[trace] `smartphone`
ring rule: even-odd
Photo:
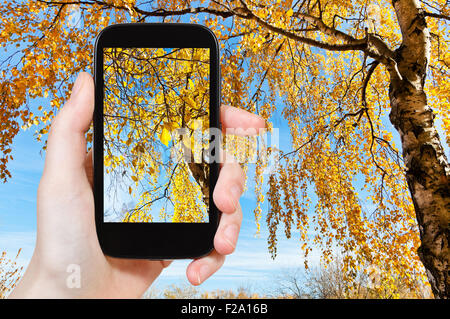
[[[94,189],[97,236],[102,249],[106,255],[123,258],[164,259],[196,258],[208,254],[213,248],[213,240],[220,216],[212,198],[219,171],[218,151],[220,147],[220,123],[219,119],[220,89],[219,48],[214,33],[202,25],[175,23],[137,23],[112,25],[104,29],[97,37],[95,47],[95,100],[93,150],[94,161]]]

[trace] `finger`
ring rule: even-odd
[[[195,260],[190,263],[187,268],[186,273],[187,277],[189,281],[192,285],[199,285],[203,282],[218,270],[223,264],[225,260],[225,256],[218,253],[217,251],[213,250],[210,254],[204,257]]]
[[[244,132],[237,132],[237,135],[256,135],[259,129],[263,129],[266,127],[266,123],[264,119],[258,115],[245,111],[245,110],[226,105],[222,105],[220,111],[222,127],[224,130],[231,129],[240,129]]]
[[[234,213],[238,207],[239,199],[244,189],[245,175],[239,163],[230,155],[225,152],[222,153],[223,158],[223,162],[218,179],[213,192],[213,199],[216,206],[220,211],[226,214]]]
[[[91,76],[85,72],[79,74],[73,87],[71,96],[62,109],[55,118],[52,123],[47,143],[47,150],[45,163],[44,174],[50,174],[56,177],[60,177],[67,179],[67,175],[61,176],[61,171],[65,174],[74,174],[74,176],[79,176],[80,170],[85,170],[86,144],[85,133],[89,128],[92,119],[94,107],[94,84]]]
[[[234,213],[230,214],[222,214],[220,221],[214,240],[214,245],[215,249],[219,254],[226,255],[231,254],[235,249],[237,243],[243,216],[241,207],[238,203],[238,208]]]
[[[170,265],[171,261],[163,260],[130,259],[105,256],[113,271],[111,277],[119,276],[128,284],[121,288],[121,292],[123,296],[131,295],[137,291],[141,294],[158,278],[163,270]]]
[[[174,260],[162,260],[160,261],[162,266],[164,267],[162,268],[168,268],[166,267],[170,266],[173,261]]]

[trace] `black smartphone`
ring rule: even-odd
[[[219,49],[214,33],[202,25],[175,23],[137,23],[112,25],[104,29],[97,37],[95,48],[95,98],[93,152],[94,160],[94,190],[97,234],[103,252],[109,256],[126,258],[163,259],[196,258],[207,254],[213,249],[213,240],[220,217],[212,196],[219,172],[220,126],[219,116],[220,88]]]

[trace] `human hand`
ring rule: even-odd
[[[36,245],[32,258],[24,276],[10,296],[12,298],[133,298],[140,297],[170,262],[149,260],[113,258],[104,255],[98,242],[95,224],[94,201],[92,189],[93,169],[91,152],[86,153],[87,145],[85,135],[92,120],[94,105],[94,86],[91,75],[82,72],[74,84],[71,97],[53,121],[48,138],[44,171],[39,185],[37,197],[37,232]],[[239,164],[232,161],[224,161],[213,195],[214,202],[222,214],[214,242],[214,249],[209,255],[192,261],[186,269],[187,279],[194,285],[199,285],[224,265],[225,255],[231,254],[235,249],[242,219],[242,212],[239,203],[239,198],[243,192],[244,174]],[[261,117],[232,107],[221,106],[221,119],[223,128],[263,128],[266,124]],[[81,280],[79,288],[71,288],[67,283],[69,265],[79,266]]]

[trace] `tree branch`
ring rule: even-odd
[[[344,43],[354,43],[363,40],[359,40],[347,34],[332,27],[327,26],[320,18],[307,14],[299,12],[294,12],[293,16],[304,20],[316,26],[321,32],[330,36],[332,36],[337,39],[340,40],[344,41]]]
[[[332,51],[365,50],[366,46],[366,42],[364,39],[360,40],[354,39],[354,41],[350,41],[349,39],[348,43],[342,44],[332,44],[320,41],[310,38],[298,35],[294,33],[279,27],[277,27],[265,21],[253,13],[248,7],[245,2],[241,0],[243,7],[239,8],[244,14],[236,13],[239,17],[250,20],[253,20],[262,26],[271,31],[289,38],[294,40],[300,42],[313,46],[324,49]],[[310,16],[311,20],[314,17]],[[331,30],[326,31],[331,33]]]
[[[424,15],[427,17],[429,17],[441,19],[450,20],[450,16],[442,14],[435,13],[429,12],[424,12]]]
[[[75,1],[67,2],[39,0],[37,1],[51,5],[84,4],[96,4],[106,7],[127,10],[132,10],[146,17],[156,17],[179,16],[189,14],[196,14],[203,13],[215,15],[224,18],[235,16],[247,20],[253,20],[268,30],[296,41],[327,50],[332,51],[342,51],[359,50],[364,52],[371,57],[382,62],[383,64],[387,64],[389,60],[394,54],[382,40],[374,36],[361,39],[357,39],[343,32],[331,27],[327,26],[321,19],[308,14],[296,12],[295,16],[303,19],[319,29],[322,33],[333,37],[334,39],[343,41],[343,44],[334,44],[325,42],[297,34],[291,31],[275,26],[259,17],[249,9],[245,1],[241,0],[242,7],[230,8],[226,10],[222,10],[209,7],[192,7],[176,10],[157,9],[153,11],[144,10],[137,6],[129,7],[119,6],[99,0],[85,1]]]
[[[366,90],[371,77],[374,72],[376,68],[379,64],[381,62],[377,61],[374,61],[369,70],[364,80],[362,88],[362,99],[361,97],[363,107],[365,108],[367,106],[366,97]]]

